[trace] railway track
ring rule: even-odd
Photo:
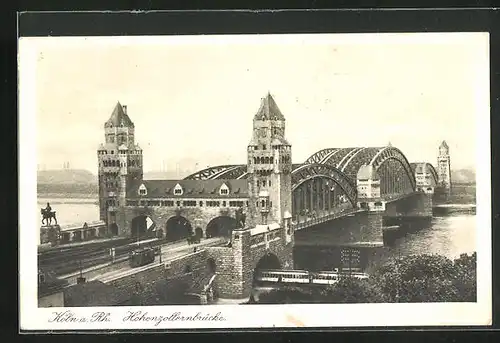
[[[112,246],[104,247],[102,246],[84,249],[78,249],[75,251],[67,251],[59,255],[55,253],[48,256],[39,255],[39,261],[38,263],[40,267],[46,268],[54,271],[56,275],[63,275],[78,271],[78,270],[93,267],[100,264],[104,264],[112,261],[112,258],[110,254],[110,248],[115,247],[115,260],[121,257],[127,256],[131,251],[142,245],[153,247],[161,245],[167,247],[180,242],[179,241],[169,242],[168,243],[163,239],[158,239],[153,241],[143,241],[143,243],[139,242],[136,245],[136,240],[132,240],[118,246]]]

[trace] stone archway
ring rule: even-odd
[[[131,237],[136,237],[138,238],[151,235],[152,234],[154,234],[155,228],[155,224],[153,220],[148,216],[144,215],[140,215],[132,219],[131,226]]]
[[[254,286],[258,283],[256,279],[257,276],[259,271],[264,270],[277,270],[281,269],[281,263],[279,259],[275,254],[268,252],[262,256],[257,263],[254,269],[253,274],[253,284]]]
[[[212,219],[208,224],[206,230],[206,238],[219,237],[230,237],[233,230],[236,229],[236,219],[228,216],[220,216]]]
[[[174,216],[167,220],[165,225],[166,229],[166,237],[165,235],[167,241],[177,241],[185,239],[193,234],[193,230],[191,224],[185,217],[179,216]]]

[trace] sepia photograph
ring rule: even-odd
[[[228,327],[427,325],[470,325],[491,323],[491,232],[489,115],[489,38],[487,33],[384,33],[376,34],[348,34],[20,38],[19,43],[20,217],[20,280],[21,322],[28,329],[98,328],[183,327]]]

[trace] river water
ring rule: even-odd
[[[397,238],[384,248],[381,253],[384,259],[388,256],[414,254],[438,254],[453,258],[457,257],[462,253],[471,253],[476,251],[476,215],[472,213],[456,212],[433,217],[431,221],[410,230],[401,230]],[[60,225],[81,224],[99,219],[99,209],[95,199],[56,199],[38,198],[38,207],[43,208],[49,201],[53,210],[57,211],[57,217]],[[326,255],[330,249],[321,246],[321,236],[316,239],[312,233],[308,239],[309,247],[296,246],[295,251],[295,259],[299,261],[297,268],[311,269],[311,265],[302,261],[312,260],[312,253],[318,259],[327,260]],[[322,267],[332,267],[328,264]],[[41,226],[41,219],[39,215],[39,221]],[[318,247],[313,246],[317,243]]]

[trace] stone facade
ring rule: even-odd
[[[277,268],[293,268],[293,256],[294,232],[291,226],[292,198],[292,180],[291,145],[285,140],[285,119],[270,94],[266,94],[253,121],[253,134],[248,149],[247,180],[142,180],[142,151],[134,141],[134,126],[128,117],[125,108],[118,104],[105,126],[106,143],[98,149],[101,217],[105,217],[109,232],[125,237],[134,235],[134,218],[147,216],[163,234],[167,233],[167,222],[174,217],[182,217],[187,220],[186,229],[207,236],[207,228],[212,220],[221,217],[235,218],[237,209],[242,209],[246,216],[246,224],[232,230],[230,247],[209,247],[162,265],[157,265],[129,276],[110,282],[121,292],[130,292],[136,294],[155,294],[154,288],[162,287],[162,281],[188,283],[191,292],[198,292],[209,277],[215,273],[214,287],[221,297],[236,298],[248,297],[251,292],[254,271],[263,257],[273,256],[278,262]]]
[[[184,217],[190,224],[193,230],[201,228],[203,232],[203,237],[206,237],[206,231],[207,227],[211,221],[219,217],[226,217],[235,218],[235,213],[238,208],[234,207],[227,207],[223,208],[217,207],[172,207],[150,206],[127,206],[120,209],[116,218],[116,222],[119,231],[119,235],[125,236],[130,235],[133,219],[140,216],[147,216],[162,230],[166,233],[166,225],[169,219],[173,217],[180,216]],[[243,210],[246,211],[246,202],[244,202]],[[228,198],[228,202],[233,199]]]
[[[38,298],[38,307],[43,307],[41,308],[50,307],[64,307],[64,295],[63,291],[62,291],[44,296]]]

